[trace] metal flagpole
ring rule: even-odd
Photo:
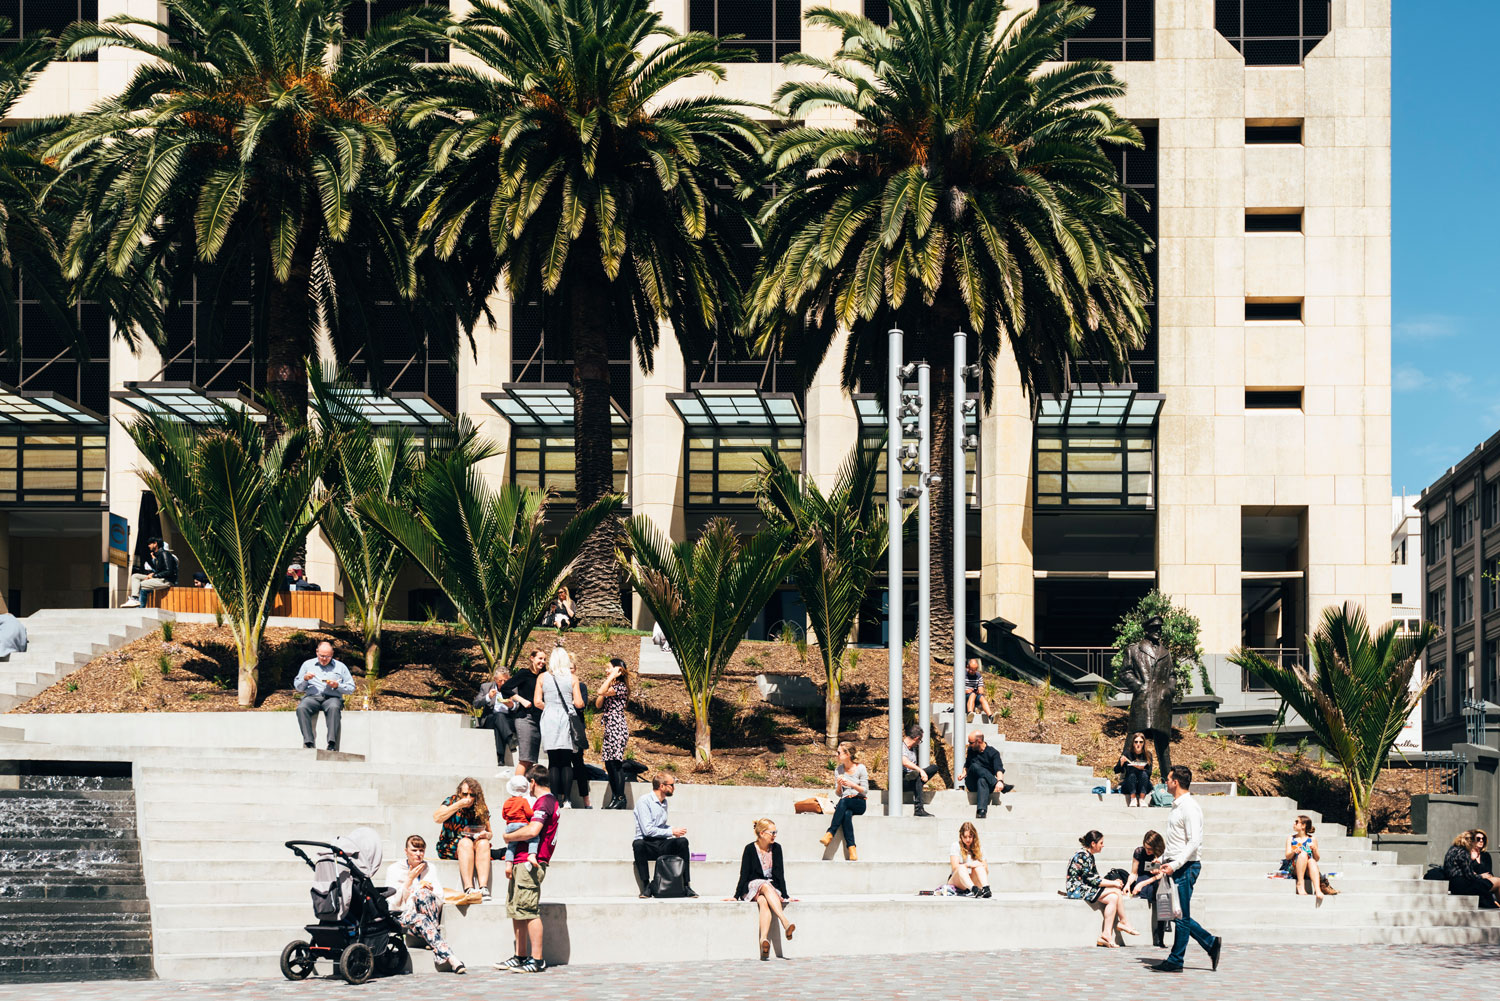
[[[930,469],[930,416],[931,412],[930,367],[926,361],[918,363],[917,372],[920,413],[919,418],[918,462],[920,491],[917,510],[918,528],[918,614],[919,692],[918,723],[922,734],[918,751],[918,763],[924,768],[930,763],[930,669],[931,661],[930,638],[930,495],[927,479]]]
[[[965,402],[967,397],[965,371],[967,357],[965,331],[957,329],[953,339],[953,406],[949,433],[953,464],[952,493],[953,497],[952,564],[953,628],[953,716],[952,745],[955,757],[960,761],[966,745],[965,681],[966,661],[966,519],[967,515],[966,494]]]
[[[900,816],[902,805],[902,614],[903,608],[901,478],[900,450],[902,446],[902,384],[901,377],[903,332],[897,327],[889,331],[886,411],[888,430],[887,483],[888,526],[888,604],[887,613],[889,734],[888,738],[886,816]]]

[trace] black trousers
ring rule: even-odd
[[[655,837],[634,840],[632,844],[636,873],[643,889],[649,892],[650,878],[647,864],[665,855],[676,855],[683,860],[684,885],[691,887],[689,841],[682,837]]]
[[[1478,897],[1479,907],[1492,908],[1496,902],[1492,884],[1488,880],[1476,876],[1465,878],[1449,878],[1449,895],[1470,895]]]
[[[578,753],[570,750],[548,750],[547,755],[552,788],[563,806],[567,806],[571,793],[571,786],[576,780],[581,797],[587,798],[590,794],[590,789],[588,775],[581,757]]]
[[[988,769],[980,765],[968,767],[965,777],[965,785],[975,792],[977,811],[987,811],[992,799],[993,792],[998,783],[997,776]]]
[[[1144,796],[1152,794],[1153,786],[1149,774],[1142,769],[1127,766],[1123,770],[1120,789],[1122,794],[1129,796],[1134,795]]]
[[[479,727],[493,730],[497,757],[497,764],[503,766],[508,748],[515,738],[515,732],[508,713],[485,713],[480,721]]]
[[[617,798],[624,796],[625,788],[625,778],[623,768],[623,761],[605,760],[605,766],[612,797]]]
[[[938,774],[939,768],[935,763],[929,765],[920,772],[903,767],[902,774],[903,791],[912,796],[914,802],[922,802],[920,795],[921,786]]]

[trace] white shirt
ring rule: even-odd
[[[965,868],[970,868],[979,863],[979,860],[974,859],[972,855],[964,851],[959,841],[955,840],[950,847],[950,862],[955,859],[958,860],[957,864]]]
[[[436,876],[435,867],[430,859],[426,860],[427,867],[420,877],[408,886],[406,882],[410,870],[404,855],[388,867],[386,875],[386,885],[396,889],[397,893],[388,899],[388,906],[393,912],[403,915],[414,908],[414,899],[417,889],[425,887],[433,891],[440,903],[444,898],[444,888]]]
[[[1194,796],[1188,792],[1184,792],[1175,799],[1168,819],[1163,860],[1175,872],[1187,863],[1199,861],[1204,828],[1203,814]]]

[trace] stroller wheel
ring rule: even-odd
[[[340,975],[351,985],[366,983],[374,973],[375,961],[373,953],[369,946],[361,942],[354,942],[346,947],[340,955],[339,964]]]
[[[289,980],[304,980],[314,971],[315,963],[308,943],[301,940],[294,940],[285,946],[280,959],[280,968],[284,977]]]
[[[392,936],[389,940],[386,950],[377,957],[376,962],[380,976],[391,976],[406,973],[409,956],[408,950],[404,942],[398,936]]]

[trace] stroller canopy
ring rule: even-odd
[[[370,827],[359,827],[351,831],[347,836],[334,839],[332,843],[347,854],[353,857],[357,868],[368,878],[375,879],[383,861],[383,849],[379,835]]]
[[[353,877],[348,867],[338,860],[332,852],[323,851],[314,866],[314,881],[311,891],[314,914],[322,921],[342,921],[348,917],[354,896]],[[367,826],[353,829],[348,836],[333,839],[330,843],[350,857],[354,865],[365,879],[374,880],[383,860],[383,848],[378,834]]]

